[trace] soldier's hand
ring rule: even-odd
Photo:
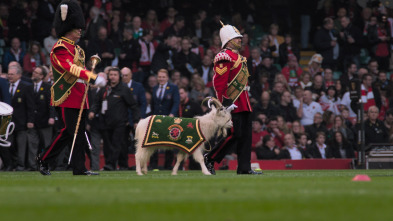
[[[27,128],[32,129],[30,128],[34,128],[34,123],[27,123]]]
[[[49,126],[50,125],[54,125],[55,121],[55,119],[53,118],[49,118],[48,121]]]
[[[91,120],[93,119],[95,114],[92,112],[90,112],[88,116],[88,119]]]

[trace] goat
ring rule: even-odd
[[[201,144],[198,148],[196,148],[192,154],[195,160],[200,164],[203,174],[207,175],[211,175],[206,166],[204,162],[203,152],[205,145],[217,132],[222,135],[226,136],[226,129],[234,127],[231,118],[231,112],[235,107],[225,108],[216,98],[204,98],[203,102],[209,100],[208,105],[211,109],[210,112],[202,116],[194,117],[199,119],[201,131],[205,138],[205,142]],[[147,174],[147,164],[150,157],[156,149],[172,149],[175,147],[168,146],[164,146],[142,147],[143,141],[146,134],[147,128],[152,115],[140,121],[137,126],[135,134],[136,141],[136,152],[135,156],[136,166],[136,173],[139,175]],[[183,151],[178,151],[176,163],[172,171],[172,175],[176,175],[181,162],[182,162],[188,154]],[[214,102],[214,105],[210,106],[210,102]]]

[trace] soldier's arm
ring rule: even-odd
[[[66,71],[77,77],[86,81],[90,81],[90,79],[91,79],[95,80],[98,76],[90,71],[89,71],[84,68],[80,67],[75,64],[73,64],[73,56],[64,48],[60,47],[55,50],[56,51],[52,54],[52,58],[55,63],[65,71]]]
[[[221,61],[214,64],[214,78],[213,85],[216,92],[217,98],[218,99],[222,102],[227,101],[225,100],[230,100],[227,95],[228,84],[230,68],[231,68],[231,62],[229,61]]]

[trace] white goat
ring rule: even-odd
[[[232,128],[233,124],[231,120],[231,112],[234,108],[227,108],[223,106],[218,100],[214,98],[205,98],[205,100],[210,99],[209,104],[209,108],[211,100],[214,104],[211,108],[212,110],[208,113],[202,116],[195,117],[200,120],[201,131],[205,138],[205,142],[200,145],[192,154],[195,160],[200,164],[203,174],[207,175],[211,175],[206,166],[204,162],[203,152],[206,143],[218,132],[226,136],[226,129]],[[142,143],[148,127],[151,116],[140,121],[137,126],[135,134],[136,141],[136,152],[135,156],[136,166],[136,173],[139,175],[143,175],[143,172],[147,175],[147,165],[148,161],[155,150],[160,149],[172,149],[175,147],[165,146],[158,146],[142,148]],[[187,155],[184,151],[178,151],[176,163],[172,171],[172,175],[176,175],[181,162],[184,160]]]

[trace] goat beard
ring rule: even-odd
[[[228,136],[227,135],[227,129],[223,127],[219,128],[217,135],[218,137],[222,135],[224,137]]]

